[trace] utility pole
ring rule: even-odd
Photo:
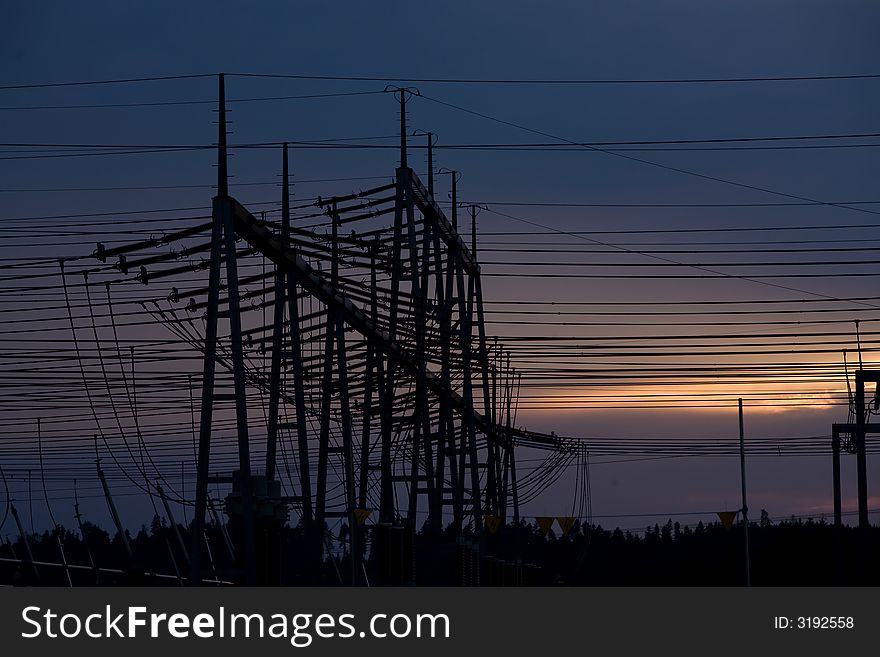
[[[741,475],[742,501],[742,517],[744,537],[745,563],[745,575],[746,587],[751,587],[750,562],[750,555],[748,531],[749,522],[748,517],[748,510],[746,492],[746,481],[745,458],[743,412],[743,402],[741,397],[738,401],[739,419],[740,453]]]
[[[275,478],[277,441],[279,426],[279,415],[284,324],[285,292],[285,276],[276,264],[274,287],[274,306],[270,379],[265,475],[268,483]],[[283,147],[282,217],[285,245],[289,235],[289,200],[287,186],[287,143]]]
[[[842,528],[842,510],[841,487],[840,456],[841,448],[840,427],[836,424],[832,424],[832,470],[834,523],[833,527],[835,570],[835,584],[839,585],[843,584],[843,566],[841,538]]]
[[[203,370],[200,412],[195,503],[190,555],[190,577],[192,585],[199,585],[201,581],[202,540],[201,535],[204,531],[205,517],[207,505],[210,449],[214,396],[214,382],[216,361],[223,226],[216,209],[216,200],[212,218],[211,249],[205,327]],[[227,177],[225,118],[225,89],[222,75],[219,79],[219,91],[220,99],[218,117],[218,159],[217,198],[225,198],[228,192]]]
[[[400,108],[400,168],[405,170],[408,166],[407,149],[406,114],[406,94],[408,93],[406,89],[398,89]]]
[[[433,143],[434,135],[431,131],[426,133],[427,141],[427,150],[428,182],[428,190],[433,198],[434,192],[434,177],[433,154]]]
[[[858,555],[859,568],[862,574],[866,575],[870,559],[870,522],[868,508],[867,470],[867,414],[865,406],[865,381],[879,381],[878,372],[865,371],[860,368],[856,373],[855,408],[855,443],[857,459],[858,537]]]
[[[214,391],[219,309],[221,260],[225,257],[227,309],[221,314],[228,318],[231,356],[233,373],[236,428],[238,449],[242,512],[241,526],[243,549],[244,580],[247,585],[256,585],[255,511],[252,486],[247,414],[246,384],[240,309],[236,241],[233,222],[234,200],[228,195],[227,128],[224,75],[218,75],[218,90],[217,195],[213,198],[211,249],[204,349],[202,392],[195,505],[193,527],[190,571],[191,583],[197,586],[201,581],[201,560],[204,525],[207,505],[210,450],[214,403],[217,397]]]
[[[286,299],[288,312],[290,351],[290,358],[294,383],[294,393],[295,415],[300,472],[301,514],[302,523],[307,532],[312,532],[313,508],[306,412],[304,371],[303,364],[301,322],[299,304],[299,289],[293,276],[286,274]],[[282,221],[281,236],[283,247],[296,253],[296,244],[291,237],[289,164],[288,145],[285,141],[283,145],[282,176]]]

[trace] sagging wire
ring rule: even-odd
[[[148,495],[150,490],[144,457],[144,452],[157,476],[171,489],[168,483],[160,472],[145,443],[141,429],[137,409],[137,404],[134,374],[134,347],[131,347],[132,369],[132,381],[130,387],[125,371],[124,364],[113,307],[110,282],[105,282],[108,312],[117,354],[123,386],[130,407],[132,411],[132,417],[138,442],[141,452],[141,473],[146,483]],[[109,388],[109,384],[100,353],[100,348],[98,347],[99,358],[110,398],[111,406],[116,417],[122,439],[127,445],[113,398]],[[86,285],[87,297],[89,303],[90,313],[92,313],[91,300]],[[97,327],[93,321],[93,326],[95,331],[97,348]],[[172,490],[178,496],[177,492]]]
[[[59,259],[60,273],[66,308],[72,335],[72,340],[84,389],[92,415],[99,433],[115,464],[126,478],[140,490],[149,494],[140,484],[131,477],[110,448],[107,440],[96,408],[87,377],[74,321],[72,308],[70,303],[69,292],[64,264],[64,259]],[[96,459],[97,457],[97,438],[95,443]],[[85,287],[88,295],[88,283]],[[98,352],[100,355],[100,345],[98,344]],[[91,311],[91,300],[88,304]],[[132,453],[129,446],[129,453]]]
[[[91,321],[95,344],[95,349],[105,387],[106,388],[114,420],[120,433],[120,437],[128,452],[132,462],[137,468],[137,462],[133,453],[128,443],[118,410],[117,409],[104,362],[103,354],[94,313],[94,308],[90,294],[90,285],[88,279],[88,272],[83,272],[84,284],[87,300],[87,304]],[[142,470],[140,474],[146,478],[146,472]],[[105,445],[109,451],[110,448],[105,439]]]

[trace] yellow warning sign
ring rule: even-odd
[[[555,519],[552,517],[536,517],[536,523],[542,536],[547,536],[550,530]]]
[[[500,526],[502,521],[500,517],[495,515],[485,515],[485,523],[486,527],[491,534],[495,534]]]
[[[724,511],[720,512],[716,512],[723,526],[729,530],[732,526],[735,518],[736,518],[738,511]]]
[[[356,508],[354,511],[354,516],[356,521],[358,525],[363,525],[372,513],[372,509]]]
[[[557,517],[556,519],[562,532],[562,535],[565,536],[571,529],[574,523],[574,517]]]

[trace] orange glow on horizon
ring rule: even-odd
[[[739,379],[730,380],[688,381],[655,385],[649,382],[623,386],[610,386],[597,383],[595,387],[529,387],[524,384],[520,395],[519,406],[520,412],[531,415],[583,413],[600,410],[660,410],[675,409],[705,412],[727,412],[729,408],[736,407],[738,398],[742,398],[747,407],[758,413],[777,414],[786,413],[805,408],[826,410],[846,404],[847,388],[840,368],[818,367],[790,382],[780,383],[777,376],[765,382],[761,377],[752,381]]]

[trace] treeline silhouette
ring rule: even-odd
[[[378,528],[372,528],[363,566],[371,585],[385,584],[515,586],[743,586],[745,579],[743,535],[741,523],[726,529],[720,522],[683,526],[671,520],[636,532],[577,523],[563,536],[553,529],[546,535],[529,523],[501,525],[494,534],[484,531],[481,546],[468,528],[464,533],[399,530],[397,547],[390,550]],[[120,534],[112,535],[97,525],[84,523],[84,536],[63,528],[30,535],[27,547],[21,537],[0,546],[0,584],[66,586],[68,574],[60,566],[59,538],[70,568],[68,572],[74,585],[182,585],[186,583],[190,529],[180,524],[176,532],[156,516],[151,524],[127,536],[131,556]],[[880,585],[880,570],[875,559],[866,565],[858,560],[858,529],[846,526],[838,529],[824,520],[796,519],[772,523],[766,516],[749,526],[751,577],[753,586],[789,586]],[[272,573],[267,582],[285,585],[347,585],[352,577],[345,524],[338,534],[326,534],[332,554],[315,568],[314,549],[300,526],[284,527],[260,556],[262,570]],[[210,524],[206,534],[211,566],[204,577],[231,583],[237,582],[234,535],[229,549],[220,527]],[[870,555],[878,555],[880,527],[870,528]]]

